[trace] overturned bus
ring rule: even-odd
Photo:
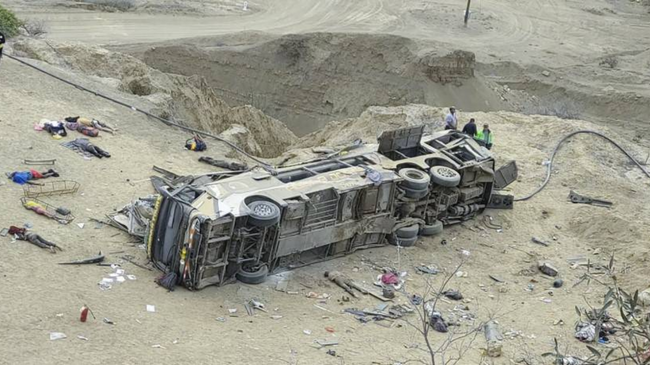
[[[424,126],[384,132],[378,139],[378,144],[358,144],[312,161],[272,172],[256,169],[231,176],[187,177],[171,180],[158,179],[155,185],[160,194],[156,204],[147,239],[149,256],[156,267],[167,273],[175,273],[179,283],[190,289],[200,289],[210,285],[220,285],[237,279],[246,283],[262,283],[268,274],[350,254],[357,250],[391,244],[407,247],[414,245],[419,236],[428,236],[440,233],[444,226],[456,224],[473,218],[487,208],[512,208],[512,196],[495,193],[516,179],[518,170],[514,161],[496,171],[495,161],[490,152],[470,137],[456,131],[446,131],[424,136]]]

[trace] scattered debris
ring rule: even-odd
[[[501,279],[499,279],[499,278],[492,275],[488,275],[491,279],[498,283],[504,283],[505,281]]]
[[[534,243],[542,245],[548,247],[550,245],[549,243],[542,240],[536,237],[532,237],[531,241]]]
[[[216,321],[222,322],[226,322],[226,318],[222,317],[218,317],[217,316]]]
[[[259,310],[264,312],[268,312],[267,311],[264,304],[256,300],[253,299],[249,301],[248,304],[251,308]]]
[[[45,196],[56,196],[77,193],[81,185],[77,182],[72,180],[56,180],[54,181],[48,181],[40,183],[37,185],[27,185],[23,186],[23,195],[27,198],[37,198]]]
[[[435,311],[430,314],[429,321],[429,323],[435,331],[439,332],[444,333],[448,332],[448,326],[445,322],[440,313]]]
[[[580,322],[576,324],[575,332],[576,330],[574,337],[583,342],[593,342],[595,338],[596,333],[596,328],[593,324],[586,322]]]
[[[497,224],[493,222],[493,217],[489,215],[485,215],[482,220],[482,222],[486,228],[495,230],[500,231],[504,228],[501,224]]]
[[[306,294],[306,297],[314,299],[327,299],[331,296],[329,294],[325,293],[321,294],[311,291]]]
[[[80,335],[77,335],[77,338],[84,341],[88,341],[88,338],[84,336]]]
[[[397,274],[393,272],[387,272],[381,275],[381,283],[387,285],[395,285],[399,284],[399,278]]]
[[[155,306],[153,305],[146,305],[146,311],[150,313],[155,313],[156,309],[155,311]]]
[[[312,331],[307,329],[306,329],[302,331],[304,332],[303,333],[306,335],[311,335]]]
[[[203,162],[210,165],[226,169],[233,171],[242,172],[246,171],[249,167],[245,164],[240,163],[236,162],[214,159],[210,157],[206,156],[201,156],[198,161]]]
[[[558,279],[553,282],[553,287],[555,288],[559,288],[563,286],[563,280],[559,279]]]
[[[82,322],[86,322],[88,313],[90,312],[94,320],[95,319],[96,319],[93,312],[85,305],[83,305],[80,310],[80,321]]]
[[[102,253],[101,250],[98,255],[90,258],[77,260],[68,262],[59,263],[59,265],[77,265],[94,264],[99,263],[104,261],[105,257]]]
[[[51,332],[49,335],[49,337],[51,341],[63,339],[67,338],[67,335],[63,334],[65,333],[57,332]]]
[[[336,355],[336,351],[333,350],[329,350],[325,353],[328,355],[333,356],[335,357]]]
[[[395,298],[395,290],[393,287],[387,286],[382,288],[382,296],[387,299],[391,299]]]
[[[439,270],[436,268],[432,266],[429,266],[421,265],[415,267],[417,273],[424,274],[428,274],[435,275],[439,273]]]
[[[150,347],[155,348],[165,349],[165,347],[162,347],[164,346],[157,344],[155,344]]]
[[[154,208],[158,197],[154,195],[149,195],[149,196],[135,200],[115,213],[107,215],[114,227],[121,229],[132,235],[143,238],[149,232],[149,223],[153,215]]]
[[[411,303],[412,304],[416,306],[421,305],[423,300],[424,299],[420,296],[416,294],[412,294],[409,299]]]
[[[276,285],[275,290],[278,291],[282,292],[286,292],[288,288],[288,280],[285,278],[281,278]]]
[[[334,313],[328,309],[318,305],[314,304],[314,308],[315,307],[321,310],[331,313]]]
[[[390,300],[390,299],[385,298],[380,294],[375,292],[371,289],[365,287],[357,283],[348,277],[338,271],[324,272],[324,276],[342,288],[351,295],[355,298],[359,298],[358,294],[352,289],[355,289],[365,295],[371,295],[376,298],[383,301]]]
[[[112,320],[108,318],[105,318],[104,317],[103,322],[110,325],[114,325],[115,324]]]
[[[463,298],[462,294],[459,291],[455,290],[447,290],[442,293],[445,297],[446,297],[450,299],[458,301],[458,300],[462,300]]]
[[[538,261],[538,267],[541,272],[549,276],[550,276],[554,277],[558,275],[558,270],[553,266],[549,263],[540,261],[539,263]]]
[[[573,203],[587,204],[597,206],[610,208],[613,204],[613,203],[609,201],[598,199],[588,197],[578,194],[571,189],[569,196],[568,195],[569,200]]]
[[[490,321],[485,324],[484,328],[484,332],[487,344],[487,355],[491,357],[500,357],[502,353],[502,344],[503,338],[498,329],[498,324],[494,321]]]
[[[322,340],[318,339],[313,341],[322,347],[334,346],[339,344],[340,343],[336,340]],[[311,333],[310,331],[309,335]],[[304,330],[307,331],[309,330]]]
[[[546,77],[549,77],[551,75],[549,71],[545,70],[543,72],[542,70],[542,75]]]
[[[56,163],[56,159],[24,159],[23,162],[26,165],[53,165]]]

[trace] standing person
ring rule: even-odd
[[[471,118],[467,124],[463,127],[462,132],[472,137],[474,137],[475,136],[477,132],[477,128],[475,123],[475,119],[473,118]]]
[[[477,132],[474,138],[483,145],[489,150],[490,150],[493,144],[493,134],[489,128],[489,124],[484,124],[482,130],[477,131]]]
[[[2,59],[3,49],[3,47],[6,41],[6,39],[3,33],[0,32],[0,59]]]
[[[455,107],[450,107],[449,110],[449,115],[448,113],[445,119],[445,130],[457,130],[457,122],[456,111]]]

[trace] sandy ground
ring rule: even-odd
[[[539,355],[552,349],[554,337],[570,355],[587,354],[584,345],[573,339],[574,305],[597,304],[607,290],[595,284],[573,287],[586,270],[570,268],[567,258],[582,256],[603,264],[615,253],[619,280],[627,291],[647,288],[649,181],[606,142],[582,136],[567,144],[558,158],[550,186],[532,200],[518,203],[513,211],[487,212],[505,228],[500,232],[487,228],[478,220],[447,229],[440,237],[421,239],[415,247],[397,252],[394,247],[384,247],[286,273],[292,295],[274,290],[277,277],[262,286],[230,285],[191,293],[181,288],[169,294],[152,282],[160,274],[123,263],[125,270],[138,278],[102,292],[96,284],[112,270],[96,266],[58,266],[58,262],[91,256],[102,250],[111,262],[119,262],[122,255],[131,254],[142,264],[147,259],[132,238],[110,227],[97,228],[90,218],[100,218],[134,198],[153,193],[147,180],[154,164],[182,173],[207,172],[209,168],[196,162],[198,155],[181,149],[187,135],[50,79],[5,58],[0,65],[0,120],[4,135],[0,156],[4,172],[25,168],[23,158],[56,158],[61,176],[82,183],[78,194],[46,200],[69,207],[78,218],[70,225],[62,226],[21,208],[22,188],[8,181],[0,187],[0,218],[6,226],[32,223],[35,231],[60,244],[65,250],[55,256],[26,243],[0,238],[0,320],[2,324],[0,364],[206,363],[323,364],[392,364],[427,359],[423,340],[406,321],[361,324],[342,308],[375,308],[377,301],[365,297],[342,304],[342,291],[323,280],[322,271],[336,269],[369,284],[378,273],[370,263],[393,266],[408,272],[407,292],[424,293],[427,277],[416,275],[414,265],[429,264],[450,273],[460,259],[459,250],[470,250],[470,259],[461,270],[468,276],[452,279],[451,287],[461,290],[476,321],[460,321],[462,331],[494,315],[507,335],[502,358],[483,358],[484,338],[457,344],[470,349],[459,364],[509,364],[525,359],[528,364],[546,364]],[[569,96],[586,111],[593,106],[595,115],[630,117],[635,123],[598,120],[594,123],[502,112],[469,114],[461,108],[461,121],[474,117],[490,124],[497,136],[494,151],[500,163],[517,159],[521,178],[510,189],[518,197],[534,189],[543,178],[543,163],[560,135],[582,128],[604,131],[645,161],[647,154],[646,126],[650,53],[647,9],[633,2],[524,1],[487,0],[476,2],[469,28],[461,26],[463,4],[447,0],[434,1],[251,1],[252,12],[225,11],[216,17],[135,13],[107,13],[65,9],[38,2],[11,0],[2,3],[16,8],[21,16],[47,20],[50,40],[113,44],[165,41],[174,38],[208,36],[255,29],[275,35],[318,31],[392,34],[411,38],[425,47],[462,48],[476,53],[480,74],[500,84],[505,98],[519,89],[543,97]],[[348,141],[357,137],[372,141],[380,126],[393,127],[441,119],[443,109],[417,106],[406,109],[373,109],[361,117],[334,124],[300,142],[299,147]],[[97,144],[112,153],[112,159],[86,161],[32,126],[42,118],[53,119],[82,114],[119,125],[120,134],[99,137]],[[158,106],[78,74],[60,70],[55,72],[149,110]],[[539,258],[556,264],[566,285],[556,290],[534,267]],[[615,202],[613,209],[570,204],[566,198],[570,190]],[[263,301],[270,312],[247,316],[242,304],[253,297]],[[315,346],[316,339],[337,339],[336,357]],[[86,303],[98,318],[85,323],[78,322],[79,308]],[[607,54],[616,56],[620,65],[610,70],[598,64]],[[217,158],[230,152],[213,142],[206,154]],[[443,302],[439,309],[450,318],[457,303]],[[548,248],[529,242],[534,235],[552,243]],[[50,332],[65,332],[67,340],[49,341]],[[323,300],[307,298],[311,291],[331,296]],[[440,344],[446,336],[433,332],[431,340]],[[439,285],[444,275],[427,278]],[[156,313],[148,313],[145,305],[155,305]],[[506,283],[495,283],[488,275],[500,278]],[[229,316],[229,308],[237,308],[236,316]],[[115,325],[101,322],[109,317]]]
[[[181,288],[169,294],[152,282],[158,274],[123,262],[124,269],[138,278],[103,292],[96,283],[112,270],[95,266],[57,266],[57,262],[90,256],[102,249],[110,262],[120,262],[121,250],[145,264],[145,255],[128,236],[108,227],[96,228],[90,217],[99,218],[133,198],[153,192],[146,180],[154,163],[181,173],[202,172],[208,169],[196,162],[197,154],[181,150],[186,136],[134,113],[53,81],[5,59],[0,71],[0,96],[5,102],[0,114],[5,136],[1,153],[5,171],[23,168],[22,159],[55,157],[62,177],[79,181],[83,186],[77,195],[50,199],[52,203],[68,206],[78,217],[71,225],[62,226],[20,208],[21,187],[7,181],[0,189],[4,204],[0,216],[6,225],[32,222],[34,230],[62,245],[64,252],[54,255],[23,242],[12,243],[8,237],[2,239],[0,320],[3,324],[3,364],[82,364],[155,362],[161,364],[195,363],[342,364],[391,364],[426,358],[422,338],[403,320],[386,327],[375,323],[362,324],[341,310],[345,308],[373,308],[379,303],[368,297],[342,304],[342,291],[321,279],[324,270],[338,269],[360,281],[370,283],[378,273],[369,263],[394,266],[408,272],[407,291],[423,294],[427,278],[416,274],[413,266],[425,263],[450,272],[460,260],[459,250],[470,250],[470,260],[462,269],[468,276],[454,279],[450,286],[462,291],[471,313],[481,322],[494,314],[507,335],[502,358],[484,360],[480,352],[485,343],[480,334],[474,343],[458,343],[469,350],[461,362],[505,364],[524,358],[532,364],[542,364],[539,354],[550,350],[555,337],[573,354],[585,354],[585,347],[573,339],[574,305],[584,305],[584,297],[596,304],[605,291],[597,285],[572,287],[585,269],[570,269],[567,258],[583,255],[598,263],[605,262],[615,253],[622,283],[629,291],[647,287],[647,247],[648,181],[612,148],[585,136],[570,143],[560,155],[550,186],[534,199],[517,205],[514,211],[494,211],[487,213],[505,227],[501,233],[486,228],[477,221],[447,229],[440,237],[421,239],[416,247],[397,253],[394,247],[364,251],[345,258],[303,268],[287,274],[292,295],[274,290],[276,278],[261,286],[231,285],[191,293]],[[461,120],[473,117],[490,123],[497,136],[495,151],[501,163],[517,158],[522,176],[511,190],[519,196],[536,187],[543,175],[542,163],[558,135],[578,129],[596,128],[619,140],[617,132],[588,123],[506,113],[462,113]],[[60,118],[73,114],[88,115],[117,124],[122,131],[116,136],[102,136],[96,143],[113,153],[112,159],[86,161],[45,134],[33,131],[32,124],[42,118]],[[570,189],[616,202],[612,210],[572,204],[565,200]],[[554,262],[567,284],[562,289],[549,289],[551,282],[533,269],[538,258]],[[152,106],[77,75],[57,72],[145,108]],[[253,297],[263,301],[270,312],[248,317],[242,303]],[[316,339],[337,339],[336,358],[314,345]],[[86,303],[98,318],[80,324],[77,311]],[[410,114],[435,115],[443,110],[416,106]],[[552,242],[549,248],[529,242],[533,235]],[[456,303],[444,302],[439,309],[451,317]],[[370,139],[375,131],[360,129],[349,134]],[[219,156],[228,151],[212,143],[208,155]],[[69,338],[50,342],[49,332],[64,332]],[[323,301],[305,297],[310,291],[331,296]],[[637,145],[625,143],[637,156],[643,152]],[[433,332],[432,341],[439,343],[446,337]],[[399,116],[402,110],[388,110],[381,113]],[[145,305],[155,305],[156,313],[147,313]],[[498,277],[506,283],[494,283],[487,274]],[[461,321],[463,330],[471,328],[472,322]],[[102,324],[102,318],[111,318],[115,325]],[[535,126],[530,133],[522,134],[520,129]],[[443,274],[428,279],[439,284]],[[229,308],[239,309],[234,317],[229,316]],[[524,290],[532,283],[536,288],[531,292]],[[561,318],[566,325],[552,325]],[[407,118],[402,125],[418,121]]]

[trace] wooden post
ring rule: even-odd
[[[464,24],[467,28],[468,20],[469,20],[470,8],[471,0],[467,0],[467,5],[464,18]]]

